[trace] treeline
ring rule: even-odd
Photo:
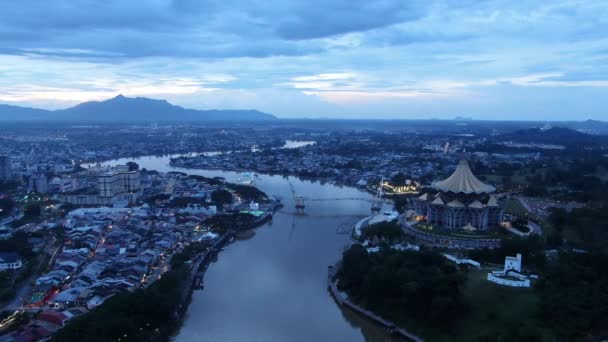
[[[560,253],[558,262],[551,263],[536,285],[536,289],[540,296],[539,313],[542,323],[564,341],[587,340],[592,341],[605,339],[608,335],[608,274],[606,270],[608,263],[608,254],[604,253]]]
[[[381,243],[385,243],[392,244],[400,242],[404,235],[403,231],[396,220],[389,222],[381,222],[374,224],[366,226],[361,230],[361,236],[362,240],[367,240],[371,241],[373,245],[378,245]]]
[[[213,231],[219,234],[223,234],[229,230],[238,230],[242,229],[251,228],[257,219],[257,217],[253,215],[245,213],[235,213],[229,214],[217,215],[210,217],[205,220],[205,224],[209,225]]]
[[[503,264],[506,256],[514,256],[519,253],[522,254],[522,258],[526,267],[535,272],[541,272],[546,268],[547,262],[545,254],[545,245],[543,239],[536,235],[532,235],[526,238],[515,237],[502,239],[500,247],[493,249],[478,249],[468,251],[468,257],[474,260],[484,263]]]
[[[547,237],[547,241],[553,249],[564,246],[586,249],[593,252],[605,252],[608,245],[608,205],[605,203],[600,206],[594,207],[575,208],[569,213],[562,209],[553,209],[548,219],[553,228],[552,233]]]
[[[454,264],[450,263],[439,253],[432,251],[413,252],[409,251],[398,251],[383,247],[379,253],[368,253],[365,248],[359,245],[354,245],[344,253],[342,266],[337,275],[340,290],[346,291],[354,301],[386,318],[399,322],[407,320],[423,326],[435,328],[448,332],[454,329],[459,320],[467,314],[468,307],[465,302],[461,290],[466,277]]]

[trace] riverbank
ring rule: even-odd
[[[226,246],[217,260],[213,259],[213,266],[204,269],[204,291],[192,291],[179,330],[172,340],[179,342],[191,342],[205,340],[238,341],[255,339],[260,340],[309,341],[314,340],[336,340],[351,341],[384,340],[389,336],[386,330],[360,317],[349,310],[339,310],[332,298],[327,295],[327,265],[336,259],[344,246],[346,235],[336,234],[337,226],[369,212],[369,203],[358,198],[369,197],[368,193],[356,188],[338,186],[291,177],[287,178],[262,173],[257,177],[255,186],[272,197],[280,198],[287,209],[278,211],[272,219],[263,224],[264,228],[255,230],[255,237],[245,240],[236,239]],[[144,157],[134,160],[140,167],[165,173],[178,172],[210,178],[221,177],[229,182],[238,183],[243,175],[236,172],[199,169],[183,169],[169,166],[169,158]],[[306,202],[306,215],[295,215],[289,210],[295,205],[289,182],[292,183],[298,194],[307,198],[325,198],[329,200]],[[122,159],[107,162],[101,165],[124,164],[130,160]],[[304,320],[318,328],[310,329],[302,324]],[[310,253],[312,245],[316,253]],[[334,202],[332,198],[343,198]]]
[[[343,295],[338,289],[337,284],[336,275],[341,266],[341,262],[338,262],[334,265],[328,266],[328,289],[333,297],[339,305],[347,308],[388,330],[389,333],[405,339],[409,341],[422,342],[423,340],[419,337],[399,327],[394,323],[385,319],[370,311],[365,309],[351,301],[348,297]]]

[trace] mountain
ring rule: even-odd
[[[187,109],[170,103],[165,100],[158,100],[141,97],[131,98],[119,95],[113,98],[103,101],[92,101],[82,103],[70,108],[51,111],[47,110],[14,106],[0,104],[0,121],[37,120],[88,121],[198,121],[230,121],[234,120],[247,121],[274,120],[276,116],[255,110],[201,110]]]

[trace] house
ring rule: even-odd
[[[16,253],[12,252],[0,252],[0,271],[9,270],[13,270],[21,268],[23,264],[21,257]]]

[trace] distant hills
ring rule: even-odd
[[[0,121],[29,121],[36,120],[59,121],[103,121],[110,122],[157,121],[264,121],[277,119],[274,115],[254,110],[201,110],[189,109],[174,105],[164,100],[159,100],[142,97],[131,98],[119,95],[113,98],[103,101],[95,101],[85,102],[69,108],[60,110],[48,110],[15,106],[0,104]]]
[[[573,129],[562,127],[555,127],[545,130],[536,128],[520,130],[498,136],[502,140],[509,140],[527,143],[537,143],[561,145],[567,146],[576,145],[594,145],[599,142],[608,140],[605,136],[600,136],[584,133]]]

